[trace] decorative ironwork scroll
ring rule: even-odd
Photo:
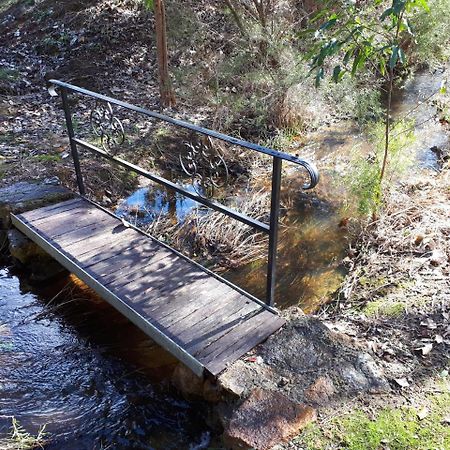
[[[95,106],[90,115],[90,122],[91,128],[96,135],[100,137],[102,146],[105,151],[114,155],[117,151],[117,147],[125,142],[125,133],[121,120],[114,115],[114,112],[112,106],[108,101],[107,103],[101,102],[96,102]]]
[[[205,197],[213,197],[215,189],[223,187],[227,184],[229,174],[227,165],[219,148],[213,144],[212,140],[208,136],[206,144],[202,142],[194,143],[185,143],[187,150],[185,153],[180,153],[179,157],[181,166],[184,172],[192,178],[192,184],[197,193]]]

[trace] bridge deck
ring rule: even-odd
[[[81,198],[68,201],[12,216],[13,224],[120,311],[156,341],[199,375],[205,369],[215,375],[269,336],[283,325],[284,321],[278,316],[176,253],[134,229],[124,226],[120,220]]]

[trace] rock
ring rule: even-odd
[[[220,374],[218,381],[222,388],[235,397],[246,398],[256,387],[279,392],[286,395],[292,400],[300,404],[308,402],[322,404],[349,398],[364,392],[369,394],[390,391],[389,384],[371,356],[355,344],[354,340],[343,334],[332,331],[319,320],[313,317],[301,316],[295,312],[292,320],[282,312],[288,323],[280,332],[273,335],[255,349],[254,357],[261,356],[264,362],[260,364],[249,364],[243,359],[236,361]]]
[[[61,186],[24,182],[20,182],[13,185],[0,189],[0,228],[6,229],[10,227],[10,213],[17,213],[38,208],[47,205],[72,198],[74,194],[66,188]]]
[[[447,257],[443,251],[439,250],[433,250],[433,251],[430,257],[430,264],[436,267],[445,264],[447,261]]]
[[[25,265],[29,264],[33,259],[44,254],[45,254],[38,246],[19,231],[15,229],[10,229],[7,233],[9,244],[9,250],[11,255],[18,261],[22,264]]]
[[[221,393],[221,389],[217,382],[209,379],[206,379],[203,384],[203,399],[211,403],[216,403],[220,401],[222,397]]]
[[[172,375],[172,383],[183,395],[187,399],[199,399],[203,398],[203,391],[204,379],[195,375],[192,371],[182,364],[180,362],[176,367]]]
[[[279,443],[288,441],[299,433],[302,428],[317,418],[316,411],[312,407],[294,402],[281,393],[265,390],[259,388],[254,390],[233,414],[223,434],[223,441],[226,448],[235,450],[240,449],[246,449],[267,450]]]
[[[310,387],[306,389],[305,393],[305,397],[309,402],[317,404],[322,405],[328,402],[335,392],[335,388],[332,380],[329,377],[321,376],[320,375]]]
[[[62,266],[36,244],[30,240],[18,230],[14,229],[10,229],[7,233],[9,244],[9,251],[14,260],[19,267],[26,267],[31,273],[31,280],[43,281],[54,277],[66,271],[66,269]]]
[[[23,234],[16,230],[10,229],[11,225],[11,221],[10,214],[34,209],[72,198],[74,194],[64,187],[51,184],[44,184],[25,182],[20,182],[13,185],[0,189],[0,245],[4,246],[5,237],[8,239],[10,252],[16,262],[20,265],[28,266],[26,267],[31,270],[31,278],[37,280],[46,280],[64,271],[60,265],[35,244],[26,238]]]

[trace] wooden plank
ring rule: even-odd
[[[230,332],[212,344],[203,351],[201,351],[194,355],[207,369],[212,375],[217,375],[226,368],[228,364],[234,361],[249,351],[279,329],[285,322],[283,319],[266,310],[264,310],[255,316],[239,325]]]
[[[203,286],[203,290],[198,292],[196,289],[194,300],[191,307],[180,307],[176,312],[176,317],[167,317],[157,310],[154,314],[154,317],[159,319],[161,323],[168,327],[179,327],[180,333],[184,330],[191,330],[187,333],[191,336],[199,330],[200,332],[199,324],[204,322],[206,318],[214,316],[219,321],[245,305],[241,294],[220,283],[212,284],[212,280],[208,280],[208,282]],[[199,299],[202,297],[206,300],[204,302]],[[257,304],[254,308],[257,309]]]
[[[251,319],[252,316],[260,312],[262,308],[254,302],[249,299],[247,304],[241,299],[240,304],[233,311],[225,311],[225,308],[221,308],[195,325],[198,330],[197,337],[190,340],[186,348],[189,353],[194,354],[207,347],[228,333],[234,328],[244,321]],[[180,338],[183,339],[187,333],[187,329],[180,333]]]
[[[194,266],[181,259],[175,253],[155,263],[154,266],[146,266],[141,277],[126,284],[122,281],[127,281],[126,274],[124,280],[115,280],[106,286],[115,289],[123,295],[132,296],[135,301],[141,301],[142,298],[151,293],[157,287],[160,296],[165,292],[169,293],[174,291],[179,288],[192,283],[197,280],[206,279],[210,276],[204,272],[200,271]]]
[[[117,254],[107,259],[96,262],[87,261],[84,265],[84,267],[101,279],[105,286],[112,284],[116,288],[129,283],[142,277],[146,274],[157,270],[162,260],[172,255],[172,253],[157,245],[149,242],[144,248],[140,247],[142,243],[138,242],[134,246],[128,247]]]
[[[94,257],[103,251],[113,250],[115,247],[119,247],[123,245],[127,245],[135,240],[146,240],[146,238],[132,229],[126,227],[122,225],[119,225],[111,229],[107,229],[102,233],[87,237],[85,241],[81,242],[68,243],[65,245],[65,249],[81,261],[86,260],[85,258]]]
[[[36,220],[43,217],[47,217],[51,213],[58,211],[68,210],[76,208],[80,205],[87,202],[81,198],[77,197],[77,198],[65,201],[60,203],[54,204],[33,210],[22,213],[17,216],[24,218],[28,221]]]
[[[86,212],[87,213],[99,212],[98,208],[96,208],[90,204],[84,201],[79,201],[77,206],[77,204],[71,205],[67,208],[61,209],[56,209],[48,212],[41,217],[32,219],[33,224],[36,226],[43,224],[49,221],[59,221],[67,217],[71,217],[74,221],[74,217],[78,217],[78,214]]]
[[[50,237],[55,243],[62,247],[64,247],[68,242],[73,243],[81,241],[84,241],[88,238],[96,234],[101,234],[109,228],[111,227],[111,224],[108,217],[97,221],[96,222],[58,236],[54,238]]]
[[[192,290],[192,295],[185,293],[181,295],[177,293],[175,297],[184,296],[184,301],[173,303],[171,308],[158,309],[152,312],[152,317],[160,323],[167,329],[173,329],[179,331],[187,328],[191,329],[190,334],[197,332],[197,329],[193,329],[198,321],[217,310],[225,306],[230,309],[235,308],[240,295],[235,291],[230,292],[225,285],[220,283],[216,284],[211,283],[210,279],[195,282],[188,287]]]
[[[160,280],[152,284],[151,288],[145,291],[141,291],[135,295],[122,292],[123,286],[116,291],[120,295],[129,299],[136,309],[140,309],[141,313],[151,318],[152,322],[163,328],[164,326],[160,319],[161,316],[167,316],[174,313],[176,317],[178,313],[184,306],[190,308],[196,305],[192,305],[197,302],[200,297],[199,291],[203,289],[207,292],[211,292],[215,295],[219,295],[219,293],[214,293],[209,284],[211,280],[209,276],[173,289],[169,289],[167,285],[167,280]],[[204,301],[212,301],[205,298]],[[219,285],[216,289],[220,289]]]
[[[204,349],[194,354],[213,374],[217,374],[224,368],[227,361],[234,360],[246,353],[256,345],[264,340],[285,323],[283,319],[266,310],[260,312],[249,320],[243,322],[234,329]]]
[[[56,240],[60,236],[64,235],[93,224],[100,223],[107,223],[112,227],[117,224],[117,220],[112,217],[105,214],[98,210],[83,208],[78,208],[69,212],[65,212],[66,216],[57,215],[49,217],[43,222],[37,223],[33,220],[33,226],[44,232],[52,238]]]

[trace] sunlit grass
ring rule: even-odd
[[[309,450],[343,449],[350,450],[377,450],[381,449],[400,450],[426,450],[431,449],[442,450],[450,448],[450,428],[448,424],[450,409],[450,392],[445,392],[429,397],[429,410],[425,417],[419,417],[420,408],[405,407],[399,408],[385,408],[378,411],[372,419],[364,411],[355,411],[347,415],[332,420],[323,425],[315,424],[306,429],[296,441],[302,449]]]

